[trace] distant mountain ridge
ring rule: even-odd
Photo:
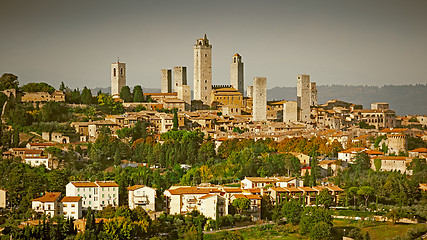
[[[318,94],[318,103],[321,104],[326,103],[328,100],[335,99],[362,105],[366,109],[370,109],[371,103],[378,102],[385,102],[389,103],[392,110],[395,110],[397,115],[413,115],[417,114],[422,115],[427,115],[427,85],[418,84],[416,85],[397,85],[375,86],[359,86],[337,85],[321,85],[317,86]],[[267,91],[268,100],[279,100],[283,99],[292,101],[296,101],[296,87],[275,87]],[[160,89],[156,88],[143,88],[144,92],[160,93]],[[98,88],[92,89],[92,93],[95,94],[100,90],[109,93],[110,91],[110,87],[106,88]]]
[[[416,85],[401,85],[371,86],[359,86],[337,85],[323,85],[317,86],[318,94],[318,104],[326,103],[328,100],[335,99],[362,105],[366,109],[370,109],[371,103],[378,102],[384,102],[389,103],[392,110],[395,110],[397,115],[427,115],[427,85],[418,84]],[[282,99],[296,101],[296,87],[275,87],[267,91],[268,100],[277,100]]]

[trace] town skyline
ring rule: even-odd
[[[20,11],[7,11],[6,18],[13,12],[15,21],[0,24],[8,33],[3,40],[2,48],[1,71],[18,75],[21,85],[31,82],[45,82],[56,87],[63,81],[71,88],[93,88],[106,86],[109,82],[110,64],[119,58],[127,64],[128,86],[140,85],[147,88],[160,88],[160,69],[187,66],[189,85],[193,85],[192,48],[196,40],[206,33],[212,44],[212,84],[229,84],[230,65],[234,53],[239,53],[245,65],[245,85],[250,85],[254,77],[264,76],[268,78],[267,88],[282,87],[295,87],[297,74],[310,74],[319,85],[368,85],[373,86],[415,84],[426,84],[426,69],[422,66],[427,60],[427,51],[423,43],[427,35],[422,23],[426,16],[417,13],[427,4],[421,1],[406,3],[396,2],[382,6],[380,1],[373,3],[364,2],[356,4],[328,1],[321,4],[308,1],[301,3],[284,3],[270,2],[261,4],[249,1],[244,7],[232,2],[224,9],[224,2],[211,6],[203,3],[189,2],[182,4],[149,3],[141,4],[127,2],[121,5],[114,3],[100,5],[96,3],[87,4],[81,9],[77,3],[59,3],[45,1],[33,7],[30,3],[20,7],[18,3],[6,3],[7,8]],[[31,8],[42,13],[50,11],[47,16],[35,15]],[[102,13],[90,15],[97,8]],[[198,21],[201,17],[209,20]]]

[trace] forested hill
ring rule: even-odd
[[[318,103],[322,104],[332,99],[336,99],[363,105],[365,108],[369,109],[372,102],[386,102],[390,104],[390,108],[396,111],[396,115],[411,115],[416,114],[423,115],[427,115],[427,85],[420,85],[406,85],[394,86],[392,85],[379,87],[377,86],[358,86],[336,85],[329,85],[317,86],[318,92]],[[296,87],[275,87],[267,91],[268,100],[278,100],[282,99],[296,101]],[[97,88],[92,90],[93,95],[100,90],[104,92],[110,92],[110,88]],[[160,92],[160,89],[152,88],[143,88],[144,92]]]
[[[322,104],[331,99],[336,99],[363,105],[365,108],[370,109],[370,104],[374,102],[386,102],[390,104],[390,108],[396,111],[396,115],[416,114],[423,115],[427,115],[427,85],[420,85],[406,85],[394,86],[392,85],[379,87],[377,86],[347,86],[343,85],[317,86],[318,92],[318,103]],[[296,87],[276,87],[267,91],[268,100],[276,100],[283,99],[296,101]]]

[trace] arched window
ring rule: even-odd
[[[120,71],[120,75],[123,76],[123,68],[121,68]]]
[[[113,71],[113,76],[116,77],[116,68],[114,68]]]

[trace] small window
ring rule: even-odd
[[[113,76],[116,77],[116,68],[114,68],[113,71]]]
[[[207,54],[205,54],[205,57],[207,57]]]
[[[71,207],[75,207],[75,204],[72,204]]]
[[[123,76],[123,68],[121,68],[120,71],[121,76]]]

